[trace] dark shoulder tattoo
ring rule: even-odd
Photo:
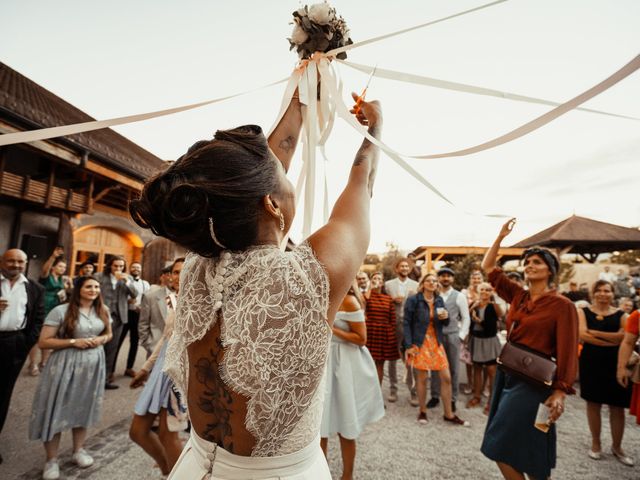
[[[222,343],[219,336],[216,340],[217,346],[217,353],[211,348],[209,357],[203,357],[198,360],[195,366],[197,381],[202,384],[203,388],[197,401],[198,408],[203,412],[214,417],[215,421],[207,424],[204,434],[205,439],[215,443],[231,453],[234,453],[233,443],[230,439],[232,432],[230,418],[233,411],[232,407],[233,399],[230,393],[224,384],[219,372],[223,349]]]

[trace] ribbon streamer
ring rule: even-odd
[[[411,166],[394,150],[368,133],[367,129],[357,122],[340,96],[335,86],[336,82],[336,78],[331,68],[327,59],[323,58],[320,62],[319,67],[323,84],[328,79],[327,84],[333,99],[337,114],[363,136],[380,148],[395,162],[417,180],[438,196],[448,203],[453,205],[453,203]]]
[[[377,68],[374,76],[407,83],[411,83],[472,94],[502,98],[515,101],[552,106],[557,107],[563,103],[517,94],[461,83],[401,72]],[[591,109],[579,107],[574,110],[632,120],[640,121],[640,118]],[[370,74],[374,67],[336,59],[335,60],[339,63],[364,73]]]
[[[28,131],[11,133],[0,135],[0,146],[2,146],[47,139],[81,133],[155,118],[190,110],[217,103],[241,96],[285,82],[290,78],[286,78],[255,88],[239,93],[210,100],[182,106],[151,112],[114,118],[105,120],[98,120],[62,126],[52,127]]]
[[[356,48],[383,40],[406,33],[440,23],[445,21],[472,13],[506,2],[507,0],[498,0],[493,2],[470,9],[435,20],[401,30],[369,39],[358,42],[331,50],[325,53],[328,56],[334,57],[340,53]]]
[[[640,68],[640,55],[638,55],[624,66],[613,74],[598,84],[563,104],[525,124],[505,134],[483,143],[472,147],[451,152],[437,154],[410,156],[410,158],[425,159],[431,159],[451,157],[464,156],[487,150],[512,141],[536,130],[540,128],[608,89],[633,73]]]

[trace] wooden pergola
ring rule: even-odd
[[[590,263],[595,263],[600,253],[640,249],[640,230],[636,228],[629,228],[574,215],[571,217],[517,243],[512,247],[521,248],[527,248],[533,246],[541,246],[555,250],[559,256],[570,253],[579,254]]]
[[[433,270],[433,266],[437,261],[452,262],[468,255],[479,255],[483,256],[490,247],[460,246],[461,247],[442,246],[422,246],[417,248],[413,252],[416,256],[416,260],[424,259],[424,264],[422,267],[423,274]],[[498,255],[498,261],[502,263],[509,260],[519,259],[525,248],[513,247],[500,248]]]

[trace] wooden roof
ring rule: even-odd
[[[0,61],[0,113],[25,130],[58,126],[90,121],[95,119],[6,65]],[[69,143],[95,157],[96,161],[106,166],[126,174],[137,180],[143,181],[166,167],[162,160],[111,129],[103,129],[95,131],[77,134],[55,139],[56,142]]]
[[[524,248],[537,245],[565,250],[565,253],[599,253],[633,249],[640,249],[640,230],[598,221],[574,215],[567,219],[517,243],[513,247]]]

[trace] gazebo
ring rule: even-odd
[[[533,246],[541,246],[557,250],[560,255],[570,253],[579,254],[590,263],[594,263],[600,253],[629,250],[640,249],[640,230],[636,228],[629,228],[574,215],[562,221],[513,245],[518,248],[527,248]]]
[[[424,259],[423,273],[427,273],[432,271],[435,263],[439,261],[452,262],[469,255],[476,255],[483,256],[490,247],[461,246],[456,247],[446,246],[421,246],[410,252],[415,255],[416,260]],[[502,247],[498,253],[498,262],[501,263],[510,260],[519,259],[524,249],[516,247]]]

